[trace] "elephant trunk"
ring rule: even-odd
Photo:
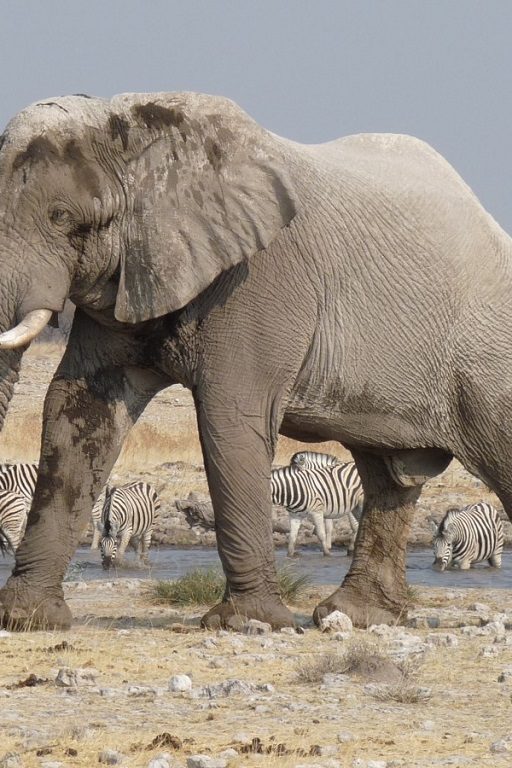
[[[22,353],[19,349],[13,350],[0,350],[0,432],[3,427],[8,408],[13,392],[14,386],[18,380]]]

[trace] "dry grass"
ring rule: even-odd
[[[127,756],[121,764],[135,768],[146,768],[150,758],[169,750],[184,765],[189,754],[204,753],[215,756],[230,745],[240,749],[234,737],[244,732],[249,740],[259,739],[264,754],[258,764],[271,767],[293,768],[299,764],[327,762],[314,757],[315,746],[334,745],[338,751],[334,756],[346,768],[355,760],[407,760],[407,768],[426,767],[433,754],[440,762],[460,755],[480,767],[509,768],[509,755],[490,754],[489,745],[510,731],[510,689],[496,681],[508,658],[506,645],[500,646],[500,656],[485,658],[480,653],[488,638],[462,638],[458,647],[437,649],[408,679],[417,689],[432,688],[432,697],[414,701],[414,690],[402,688],[401,701],[391,695],[381,700],[368,693],[366,680],[355,674],[325,690],[317,683],[296,681],[297,658],[310,661],[330,654],[355,660],[362,656],[357,644],[366,646],[367,634],[357,630],[348,645],[310,628],[304,636],[272,634],[272,645],[264,650],[261,639],[197,630],[198,614],[191,609],[182,612],[147,604],[147,599],[120,585],[109,589],[100,585],[83,590],[65,586],[76,617],[97,617],[66,632],[13,635],[1,639],[2,661],[0,691],[32,674],[50,681],[31,688],[10,688],[0,723],[0,760],[8,750],[20,754],[24,768],[39,768],[43,759],[83,768],[98,764],[98,754],[104,747],[118,750]],[[194,689],[234,677],[251,683],[274,683],[275,694],[217,699],[211,708],[207,699],[193,699],[165,691],[170,676],[184,672],[192,675]],[[68,695],[52,683],[60,666],[96,668],[98,688],[107,689],[107,696],[85,688]],[[510,600],[498,590],[493,594],[472,591],[471,600],[489,603],[492,610],[511,610]],[[152,626],[157,620],[189,622],[189,634],[178,634]],[[168,731],[183,743],[176,751],[168,747],[150,747],[156,737]],[[253,764],[248,754],[242,754],[229,765],[234,768]],[[345,745],[336,743],[339,731],[352,732],[353,740]],[[128,695],[129,685],[146,686],[146,691]],[[286,748],[281,755],[266,750],[279,743]],[[118,617],[133,616],[133,629]],[[53,750],[46,757],[36,754],[41,747]],[[301,611],[310,612],[311,603],[300,603]],[[72,758],[65,752],[71,748],[78,752]],[[431,630],[413,630],[414,634],[428,634]],[[434,724],[430,730],[423,727],[425,720]],[[155,696],[150,688],[160,688],[163,692]],[[102,616],[103,628],[93,625]],[[59,645],[66,639],[68,648]]]

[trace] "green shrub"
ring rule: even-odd
[[[150,598],[155,602],[182,606],[189,605],[213,605],[221,601],[225,590],[225,578],[221,571],[215,567],[207,570],[195,569],[174,581],[159,581],[152,585],[149,592]],[[290,567],[285,567],[278,570],[278,576],[279,588],[282,599],[286,602],[296,600],[310,584],[310,578],[306,575],[295,575]]]

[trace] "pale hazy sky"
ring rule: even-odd
[[[307,142],[318,142],[346,134],[368,131],[408,132],[428,141],[450,160],[502,226],[512,234],[512,0],[0,0],[0,131],[11,116],[28,103],[45,97],[81,92],[107,97],[123,91],[196,90],[232,97],[267,128],[290,138]]]

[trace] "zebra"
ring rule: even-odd
[[[10,490],[23,496],[26,500],[29,507],[32,503],[37,480],[38,467],[37,463],[13,463],[11,464],[0,464],[0,489]],[[93,531],[93,537],[91,545],[91,549],[97,549],[99,544],[100,535],[97,526],[101,519],[101,514],[104,498],[104,491],[95,503],[91,514]]]
[[[347,552],[352,551],[363,507],[363,492],[362,485],[354,461],[330,466],[312,466],[308,469],[297,469],[294,465],[272,469],[271,474],[272,503],[285,507],[289,513],[290,529],[288,548],[288,556],[293,557],[295,553],[295,544],[302,520],[308,515],[312,517],[317,535],[321,543],[324,555],[330,555],[332,537],[333,519],[339,519],[346,511],[352,533]]]
[[[319,467],[331,467],[339,465],[342,463],[335,455],[328,454],[310,451],[302,451],[294,454],[290,460],[290,466],[296,467],[298,469],[313,469]]]
[[[12,464],[0,464],[0,489],[12,491],[19,494],[25,498],[30,506],[33,498],[37,479],[38,465],[35,463],[14,463]]]
[[[29,505],[25,497],[21,494],[11,490],[0,489],[0,550],[4,553],[7,551],[15,552],[22,538],[26,525]]]
[[[487,502],[481,502],[461,508],[449,508],[438,527],[435,522],[431,521],[433,533],[434,568],[443,571],[451,565],[466,571],[474,563],[488,560],[490,565],[497,568],[501,567],[501,561],[504,539],[502,523],[497,510]]]
[[[147,483],[138,481],[119,487],[107,488],[101,517],[102,536],[100,545],[102,565],[105,570],[109,569],[115,560],[118,553],[121,560],[130,541],[136,546],[139,560],[143,562],[147,562],[147,552],[150,546],[153,526],[160,503],[155,489]],[[118,536],[120,540],[118,549]]]

